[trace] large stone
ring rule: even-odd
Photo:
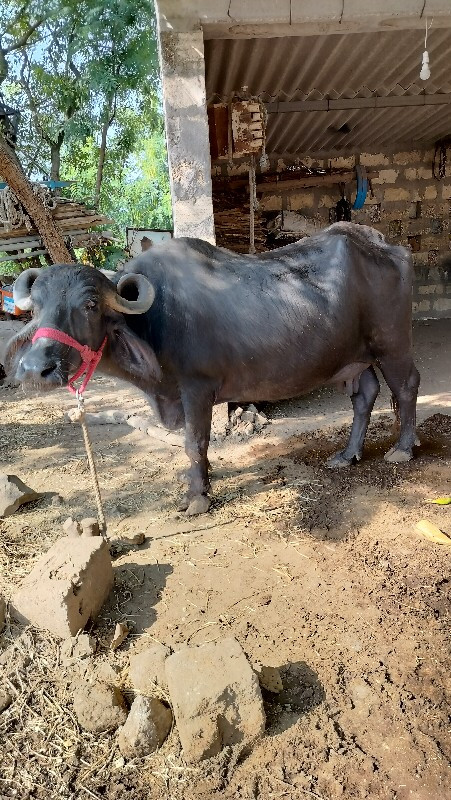
[[[186,647],[166,659],[166,672],[170,696],[185,758],[192,763],[218,754],[223,746],[240,744],[245,751],[256,738],[263,734],[265,726],[265,717],[259,682],[238,642],[233,637],[194,648]]]
[[[41,495],[26,485],[16,476],[3,473],[0,476],[0,517],[7,517],[11,515],[23,504],[39,499]]]
[[[89,622],[95,619],[108,596],[113,584],[113,571],[107,543],[101,537],[85,538],[73,538],[63,537],[52,546],[39,560],[12,599],[11,612],[18,620],[45,629],[62,638],[73,636]]]
[[[172,713],[170,709],[157,699],[138,696],[133,703],[126,721],[119,733],[118,741],[121,754],[127,758],[145,757],[160,747],[171,730],[172,720]]]
[[[169,649],[160,643],[156,643],[139,653],[130,656],[129,677],[134,690],[144,695],[151,695],[155,693],[155,688],[158,687],[164,691],[168,691],[165,667],[165,662],[170,653]]]
[[[124,698],[118,688],[105,683],[94,681],[83,681],[74,688],[73,706],[76,717],[80,725],[86,730],[95,733],[114,730],[125,723],[127,716],[127,709]]]

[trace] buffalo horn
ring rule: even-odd
[[[13,286],[13,294],[14,304],[21,309],[25,311],[31,310],[32,306],[31,293],[31,288],[34,282],[41,272],[41,270],[37,268],[31,268],[22,272],[16,280]]]
[[[129,314],[141,314],[146,312],[151,306],[155,297],[155,290],[149,281],[141,274],[130,273],[123,276],[119,281],[116,288],[116,292],[110,292],[107,298],[107,302],[110,307],[119,312]],[[121,295],[121,291],[128,287],[133,288],[137,293],[137,297],[133,300],[129,300]]]

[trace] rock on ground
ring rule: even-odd
[[[11,694],[7,690],[0,688],[0,714],[8,708],[11,704],[13,699]]]
[[[96,643],[94,639],[87,634],[80,634],[79,636],[68,638],[62,644],[60,650],[60,661],[63,666],[70,666],[93,655],[96,649]]]
[[[212,419],[211,434],[212,440],[220,439],[226,436],[229,428],[229,424],[228,403],[221,403],[214,406],[212,412]]]
[[[168,689],[165,668],[165,662],[170,653],[169,649],[161,644],[157,643],[138,653],[130,656],[129,675],[130,680],[133,687],[136,691],[144,695],[151,695],[155,693],[155,686],[167,692]]]
[[[73,704],[76,717],[81,727],[88,731],[95,733],[114,730],[125,723],[127,716],[127,709],[124,698],[119,689],[106,683],[99,682],[84,681],[72,688],[74,692]]]
[[[121,754],[127,758],[145,757],[162,745],[171,729],[172,721],[172,711],[157,699],[138,696],[133,703],[126,721],[119,733],[118,743]]]
[[[7,517],[11,515],[22,505],[40,498],[40,494],[36,492],[25,484],[16,476],[3,473],[0,476],[0,517]]]
[[[256,670],[259,681],[261,687],[272,693],[277,694],[283,690],[283,684],[279,669],[275,667],[266,666],[262,666]]]
[[[113,576],[112,565],[107,543],[101,537],[83,538],[62,537],[38,560],[33,569],[12,598],[11,613],[18,620],[49,631],[62,638],[73,636],[87,624],[88,620],[95,620],[113,585]]]
[[[177,726],[186,760],[195,762],[218,754],[223,746],[240,744],[245,751],[256,738],[263,734],[265,726],[265,716],[259,682],[238,642],[233,638],[226,638],[221,641],[192,648],[187,647],[168,657],[166,661],[166,673],[168,686]]]

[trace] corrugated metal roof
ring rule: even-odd
[[[246,85],[250,95],[259,97],[264,102],[395,96],[399,97],[426,94],[451,93],[451,30],[431,28],[428,37],[431,77],[426,83],[419,79],[424,38],[420,31],[389,31],[372,33],[241,40],[209,40],[205,42],[207,102],[228,101]],[[409,145],[429,144],[451,132],[451,106],[393,108],[270,114],[268,120],[267,143],[268,152],[287,154],[359,150],[371,147],[381,149]],[[352,129],[346,134],[336,133],[345,123]]]

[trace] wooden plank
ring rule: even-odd
[[[15,239],[7,239],[4,243],[0,243],[0,250],[7,251],[17,249],[21,249],[29,247],[38,247],[42,245],[41,237],[34,236],[29,237],[22,237]]]
[[[0,257],[0,262],[11,261],[18,261],[34,257],[40,255],[45,255],[47,252],[46,248],[42,250],[38,250],[31,253],[26,253],[4,256],[6,257]]]
[[[301,188],[312,187],[322,185],[330,185],[349,182],[355,180],[356,175],[354,170],[337,174],[330,174],[313,176],[309,176],[299,179],[279,181],[275,181],[257,184],[257,193],[261,194],[268,193],[275,193],[295,190]],[[367,171],[367,178],[371,179],[378,176],[378,171]]]

